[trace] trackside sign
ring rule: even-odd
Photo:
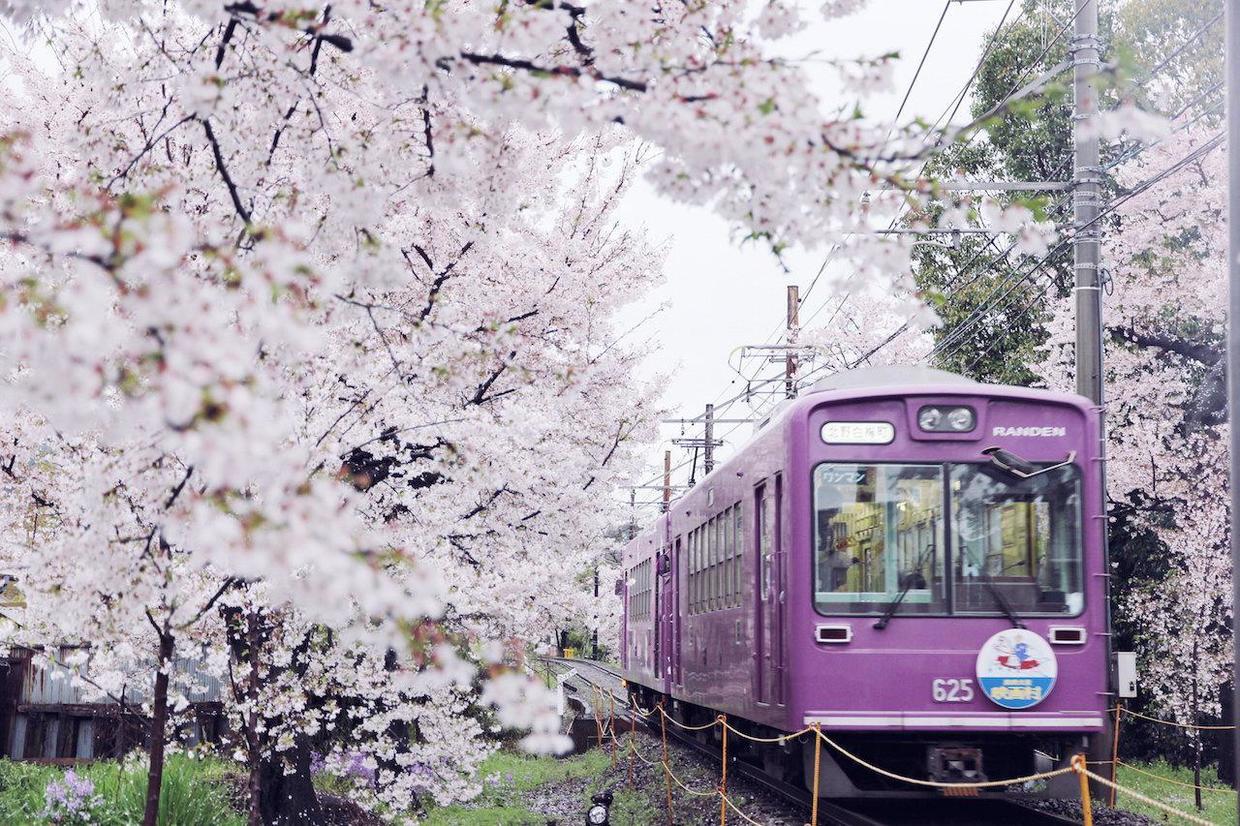
[[[1058,426],[1047,426],[1043,427],[1029,426],[995,426],[992,431],[992,436],[1017,437],[1042,437],[1047,438],[1062,437],[1067,435],[1067,428]]]

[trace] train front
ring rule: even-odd
[[[971,384],[962,379],[956,384],[910,389],[835,390],[817,394],[791,428],[790,465],[804,482],[791,487],[788,617],[789,725],[819,725],[834,741],[863,760],[902,776],[962,784],[1019,777],[1063,766],[1077,752],[1106,760],[1109,658],[1098,420],[1086,399],[1040,391]],[[885,777],[826,747],[819,782],[824,795],[844,797],[919,793],[915,787]],[[1028,792],[1065,793],[1056,783],[1027,785]]]

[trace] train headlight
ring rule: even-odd
[[[927,406],[921,408],[918,413],[918,424],[921,430],[927,432],[949,432],[962,433],[970,431],[976,427],[977,419],[974,409],[967,406]]]
[[[933,407],[923,407],[919,413],[918,422],[921,429],[927,431],[934,431],[939,429],[943,418],[942,412],[939,408]]]
[[[974,414],[971,408],[965,407],[958,407],[950,410],[947,416],[948,423],[952,430],[959,432],[965,432],[973,429],[975,422]]]

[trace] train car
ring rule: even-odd
[[[854,370],[832,376],[778,410],[743,448],[690,489],[624,550],[622,666],[633,695],[644,705],[660,702],[685,723],[703,722],[720,713],[756,736],[795,732],[814,724],[857,756],[902,776],[949,782],[1001,780],[1065,765],[1073,753],[1105,753],[1110,659],[1099,423],[1096,409],[1083,397],[1024,388],[981,384],[943,371],[912,367]],[[824,748],[818,785],[824,797],[851,798],[926,794]],[[812,785],[811,737],[801,737],[747,756],[777,775]],[[1052,786],[1039,791],[1057,796],[1070,790]]]

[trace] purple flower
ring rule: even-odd
[[[91,808],[97,804],[99,800],[94,794],[95,788],[93,782],[88,778],[77,775],[75,771],[71,769],[66,771],[62,779],[49,781],[44,791],[45,807],[42,816],[55,824],[76,824],[90,822]]]

